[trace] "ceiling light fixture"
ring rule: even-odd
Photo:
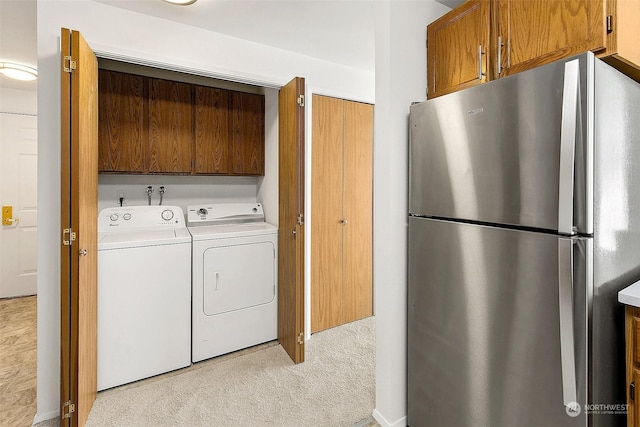
[[[0,62],[0,73],[6,76],[17,80],[28,81],[32,81],[37,79],[38,73],[36,69],[31,67],[19,64],[7,62]]]
[[[172,4],[186,6],[186,5],[190,5],[196,2],[198,0],[163,0],[165,1]]]

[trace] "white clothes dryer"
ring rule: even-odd
[[[103,209],[98,216],[98,390],[103,390],[191,365],[191,237],[187,229],[182,208],[175,206],[134,206]]]
[[[192,259],[192,362],[199,361],[276,339],[277,335],[277,227],[265,222],[262,206],[257,203],[241,203],[237,204],[208,204],[188,207],[187,224],[193,240]]]

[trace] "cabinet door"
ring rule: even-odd
[[[311,203],[312,211],[311,226],[311,333],[343,324],[342,230],[343,176],[343,101],[340,99],[316,95],[312,97],[312,180]]]
[[[499,29],[498,34],[502,41],[502,45],[497,47],[500,53],[499,77],[509,75],[559,59],[590,50],[595,52],[604,49],[606,32],[604,17],[604,0],[547,0],[543,1],[497,0],[497,8]]]
[[[260,95],[238,92],[231,92],[231,173],[241,175],[264,175],[264,154],[265,132],[265,121],[264,117],[265,111],[264,96]]]
[[[490,22],[490,5],[488,0],[468,0],[464,4],[441,17],[427,27],[427,58],[428,68],[427,72],[428,92],[428,97],[431,98],[485,82],[487,78]]]
[[[228,91],[208,87],[196,86],[195,91],[195,156],[194,161],[196,174],[226,174],[229,170],[229,134]]]
[[[150,79],[149,84],[149,146],[150,156],[149,173],[163,173],[186,174],[191,173],[191,169],[193,146],[193,120],[192,85],[159,79]]]
[[[346,323],[371,316],[373,311],[372,275],[372,192],[373,160],[372,156],[373,144],[373,105],[349,101],[344,101],[344,159],[343,216],[345,220],[343,228],[343,322]]]
[[[145,99],[146,79],[140,76],[104,70],[100,70],[98,86],[99,90],[99,112],[98,116],[99,124],[98,154],[99,160],[98,167],[100,172],[144,173],[147,168],[147,147],[148,143],[147,122],[147,115]]]

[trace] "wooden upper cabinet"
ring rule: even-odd
[[[486,0],[468,0],[458,8],[454,9],[429,25],[427,31],[428,94],[430,98],[438,96],[478,84],[487,81],[490,28],[490,2]]]
[[[238,92],[216,88],[104,70],[99,70],[99,172],[192,175],[264,175],[265,165],[265,95]]]
[[[606,62],[618,69],[635,80],[640,82],[640,32],[637,25],[640,21],[640,1],[636,0],[608,0],[606,3],[607,27],[606,50],[601,52],[597,55]]]
[[[265,127],[265,103],[263,95],[238,92],[231,92],[230,98],[231,130],[231,173],[245,175],[264,175]]]
[[[551,62],[589,51],[637,81],[640,81],[640,32],[637,28],[640,17],[640,0],[468,0],[427,27],[427,78],[429,98],[445,94],[494,79],[507,76]],[[480,44],[486,54],[479,60],[478,48]],[[487,76],[479,75],[482,68]]]
[[[501,40],[501,46],[496,42],[496,61],[499,56],[501,63],[497,70],[500,77],[512,74],[563,58],[586,51],[598,52],[605,49],[606,33],[604,10],[604,0],[546,0],[542,1],[504,0],[495,0],[498,25],[498,35]]]
[[[98,166],[99,172],[143,173],[147,171],[148,117],[146,98],[146,77],[104,70],[99,70],[98,92],[99,110],[98,118],[99,122]]]
[[[229,153],[229,91],[215,88],[195,86],[195,144],[194,173],[199,174],[228,174],[230,160]]]
[[[192,91],[193,85],[159,79],[149,79],[149,168],[149,173],[161,173],[190,174],[192,169],[192,157],[194,136]]]

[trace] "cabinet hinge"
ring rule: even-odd
[[[62,412],[62,419],[71,418],[71,414],[75,412],[75,404],[74,404],[69,400],[70,401],[66,401],[63,405]]]
[[[72,242],[76,240],[76,233],[72,231],[71,227],[63,230],[62,237],[62,242],[64,246],[69,246],[73,243]]]
[[[302,332],[300,333],[299,334],[297,340],[298,344],[302,345],[303,343],[304,345],[304,333]]]
[[[303,95],[299,95],[297,99],[297,103],[300,107],[304,107],[305,105],[305,96]]]
[[[303,225],[304,223],[304,219],[303,214],[299,214],[297,218],[297,224],[299,225]]]
[[[635,382],[631,382],[631,383],[629,386],[629,392],[630,400],[635,400]]]
[[[606,28],[607,34],[613,32],[613,19],[612,15],[608,15],[606,18]]]
[[[75,70],[77,66],[76,61],[72,60],[72,56],[65,56],[64,59],[64,63],[63,68],[64,72],[70,73],[74,70]]]

